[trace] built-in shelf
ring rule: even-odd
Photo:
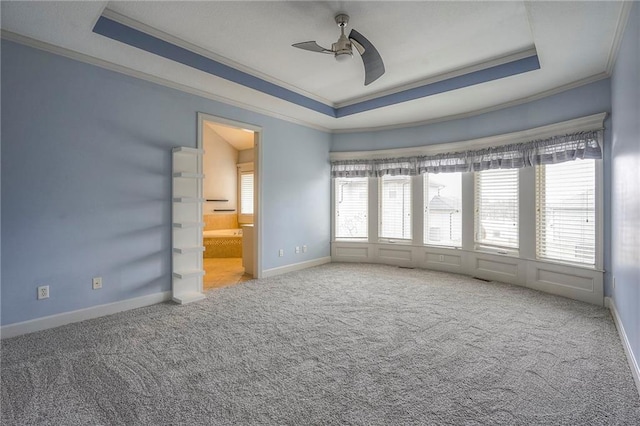
[[[174,253],[182,254],[193,253],[202,252],[206,249],[202,246],[192,246],[190,247],[174,247],[173,250]]]
[[[202,254],[204,250],[201,232],[197,232],[205,226],[202,220],[202,206],[205,200],[199,196],[202,192],[202,180],[204,176],[201,170],[201,157],[204,151],[200,149],[184,147],[173,148],[172,161],[172,296],[174,301],[181,304],[193,302],[204,298],[202,284],[204,273],[202,266]]]
[[[193,270],[174,271],[172,275],[176,278],[183,279],[189,278],[193,277],[204,276],[204,271],[201,269],[191,269]]]
[[[206,176],[204,174],[185,172],[177,172],[173,173],[173,178],[183,178],[198,179],[202,179]]]
[[[203,293],[199,292],[190,292],[186,293],[182,293],[178,295],[174,295],[172,299],[175,302],[180,304],[184,304],[194,302],[201,300],[202,300],[206,297]]]
[[[173,202],[180,203],[192,203],[203,202],[204,200],[203,198],[189,197],[175,197],[174,199],[173,197]]]
[[[174,228],[190,228],[203,227],[205,223],[201,222],[174,222],[173,225]]]
[[[173,153],[178,153],[194,155],[200,155],[204,154],[204,150],[200,149],[193,148],[187,147],[175,147],[177,148],[173,148]]]

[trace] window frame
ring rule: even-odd
[[[458,245],[446,244],[439,244],[428,241],[427,235],[429,227],[427,209],[428,211],[428,197],[430,176],[440,174],[429,173],[425,173],[420,177],[422,181],[422,190],[423,194],[422,201],[422,216],[421,220],[423,225],[422,240],[422,245],[432,247],[456,249],[462,249],[464,236],[464,198],[462,194],[463,192],[463,172],[455,172],[453,173],[439,173],[442,174],[455,174],[459,176],[460,192],[460,202],[458,212],[460,215],[460,240]]]
[[[369,227],[370,205],[371,182],[369,178],[332,178],[332,195],[331,193],[332,200],[332,241],[349,242],[368,242],[370,233]],[[337,201],[338,191],[338,186],[340,181],[345,179],[361,179],[366,183],[367,187],[366,196],[367,194],[367,203],[366,201],[367,211],[365,227],[366,236],[362,237],[339,237],[337,234],[338,223],[337,219],[338,211],[338,205]]]
[[[517,220],[516,228],[517,236],[517,243],[516,247],[504,246],[497,244],[492,244],[480,241],[478,237],[479,233],[479,197],[479,181],[482,171],[474,172],[473,211],[473,236],[474,250],[478,252],[484,252],[519,257],[522,244],[521,236],[521,226],[522,220],[520,208],[523,197],[522,191],[525,190],[521,184],[520,169],[493,169],[496,170],[515,170],[517,178],[516,180],[517,186],[516,194],[517,196],[516,208]]]
[[[377,238],[379,242],[385,243],[389,243],[412,244],[415,233],[414,224],[413,225],[415,204],[414,189],[415,187],[413,179],[414,176],[398,176],[386,175],[377,178]],[[409,224],[410,236],[407,238],[401,238],[387,237],[381,235],[383,227],[382,224],[383,216],[382,212],[383,208],[383,196],[384,178],[393,178],[395,177],[402,177],[408,180],[409,185],[409,194],[411,198],[409,202]]]
[[[237,190],[238,193],[237,198],[237,202],[238,206],[237,211],[238,223],[239,225],[246,224],[254,224],[255,204],[255,185],[256,179],[253,161],[248,163],[241,163],[237,164],[237,183],[238,181]],[[241,180],[243,174],[253,174],[253,200],[254,214],[242,214],[242,187]]]
[[[572,262],[567,260],[542,257],[539,256],[537,248],[539,243],[538,239],[539,237],[538,229],[539,217],[538,205],[539,195],[539,180],[540,166],[535,166],[535,177],[534,190],[536,206],[534,218],[534,234],[535,232],[534,246],[535,260],[539,262],[564,265],[579,268],[603,271],[603,265],[604,249],[603,244],[604,240],[603,235],[603,210],[604,206],[603,187],[603,159],[594,159],[594,200],[595,230],[594,265],[577,262]]]

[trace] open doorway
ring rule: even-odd
[[[236,285],[259,275],[257,250],[258,186],[258,144],[260,133],[258,128],[203,114],[198,114],[198,147],[204,150],[202,158],[202,172],[204,176],[201,191],[203,202],[203,268],[205,272],[203,280],[203,290]]]

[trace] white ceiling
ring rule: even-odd
[[[253,131],[227,126],[217,123],[205,121],[205,125],[215,132],[223,139],[238,151],[250,149],[254,147],[254,133]]]
[[[168,2],[8,2],[1,3],[3,37],[42,46],[39,42],[48,43],[51,50],[84,60],[101,60],[99,64],[188,91],[309,125],[336,131],[432,121],[492,109],[604,77],[609,72],[623,4],[619,2],[509,2],[347,1],[266,2],[262,1]],[[137,28],[284,87],[333,106],[340,106],[450,76],[455,72],[535,47],[542,69],[428,97],[336,119],[93,33],[92,28],[105,8],[132,20]],[[362,62],[357,55],[348,63],[338,63],[329,55],[316,54],[291,47],[292,43],[313,40],[326,47],[337,40],[339,30],[332,19],[337,12],[346,12],[352,17],[348,28],[355,28],[374,44],[384,59],[387,73],[365,88]]]

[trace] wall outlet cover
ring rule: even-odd
[[[49,287],[48,285],[46,286],[39,286],[37,289],[37,299],[39,300],[49,298]]]
[[[92,287],[94,290],[101,289],[102,287],[102,277],[94,277],[92,280]]]

